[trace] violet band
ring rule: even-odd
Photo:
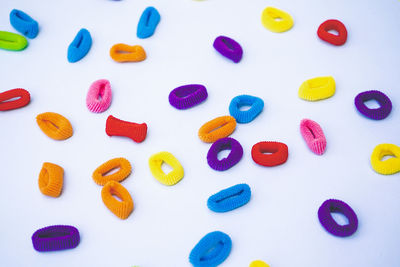
[[[379,120],[385,119],[390,113],[392,109],[392,105],[391,101],[388,96],[381,92],[376,90],[372,90],[370,91],[366,91],[361,93],[356,96],[354,101],[356,107],[359,112],[370,119]],[[373,99],[379,103],[380,107],[376,109],[372,109],[368,108],[365,104],[366,101],[372,100]]]
[[[227,136],[226,138],[222,138],[213,143],[208,152],[207,156],[207,160],[210,167],[215,170],[219,171],[223,171],[227,170],[237,164],[241,159],[243,155],[243,149],[240,143],[236,140]],[[231,150],[227,157],[220,160],[218,158],[218,153],[227,149]]]
[[[198,84],[187,84],[189,85],[184,85],[176,88],[170,92],[169,97],[169,101],[171,105],[180,110],[187,109],[199,104],[208,98],[208,94],[205,86]]]
[[[75,248],[80,243],[80,237],[78,229],[72,226],[64,225],[54,225],[52,226],[45,227],[36,231],[32,236],[32,241],[34,249],[41,252],[50,251],[55,251]]]

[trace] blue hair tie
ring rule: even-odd
[[[28,15],[22,11],[21,10],[13,9],[10,13],[10,22],[13,27],[19,32],[29,38],[34,38],[38,35],[39,29],[38,22],[33,19]]]
[[[84,57],[86,56],[90,49],[92,44],[92,39],[90,33],[87,29],[82,28],[77,34],[73,41],[71,43],[68,48],[68,61],[72,63],[76,62],[80,60]]]
[[[240,95],[233,98],[230,104],[229,109],[230,114],[235,118],[238,123],[248,123],[255,119],[259,114],[263,110],[264,104],[263,100],[260,98],[248,95]],[[244,106],[251,106],[250,110],[242,111],[239,109]]]
[[[237,185],[230,187],[219,192],[213,195],[208,199],[207,204],[208,208],[215,212],[225,212],[233,210],[242,206],[248,203],[250,199],[251,195],[251,191],[250,187],[246,184],[237,184]]]
[[[156,28],[160,20],[160,15],[158,11],[153,7],[147,7],[143,12],[140,18],[137,29],[137,37],[142,39],[147,38],[153,35]]]
[[[229,256],[231,250],[232,244],[231,238],[226,234],[220,231],[216,231],[207,234],[200,240],[192,250],[189,257],[189,261],[196,267],[216,266],[220,264]]]

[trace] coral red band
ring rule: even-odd
[[[24,89],[20,88],[15,88],[17,89],[13,89],[0,93],[0,111],[3,111],[17,109],[26,106],[30,101],[30,95],[28,91]],[[10,100],[17,97],[19,97],[19,98],[15,100]]]
[[[337,46],[341,46],[342,45],[346,42],[347,38],[347,32],[346,28],[344,24],[338,20],[331,19],[333,20],[328,20],[322,23],[319,27],[317,33],[320,39],[327,42]],[[330,33],[329,30],[334,30],[338,32],[338,35]]]
[[[270,167],[280,165],[286,162],[288,157],[288,148],[286,144],[278,142],[267,141],[263,141],[258,143],[253,146],[251,154],[254,162],[260,165]],[[270,154],[263,154],[265,153],[272,153]]]
[[[107,135],[112,136],[122,136],[127,137],[131,139],[135,142],[139,143],[144,141],[146,137],[147,133],[147,124],[145,123],[139,124],[118,119],[111,115],[107,118],[106,125],[106,131]]]

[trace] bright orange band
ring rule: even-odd
[[[41,113],[41,114],[37,115],[36,119],[37,123],[42,131],[49,137],[56,140],[63,140],[67,139],[73,135],[73,129],[71,123],[66,118],[59,114],[51,112]]]
[[[99,185],[104,185],[109,181],[115,181],[119,182],[124,180],[131,172],[131,165],[129,161],[127,159],[123,158],[115,158],[106,162],[101,165],[93,172],[92,177],[95,182]],[[118,168],[120,169],[118,171],[114,173],[109,175],[104,175],[107,173]]]
[[[125,219],[129,217],[134,207],[133,201],[130,194],[125,187],[124,187],[119,183],[114,181],[110,181],[106,183],[101,192],[102,199],[107,208],[117,216],[121,219]],[[118,200],[112,195],[117,195],[116,196],[123,201]]]
[[[214,119],[205,123],[199,130],[198,135],[201,140],[205,142],[210,143],[217,141],[217,140],[228,136],[233,133],[236,127],[236,121],[234,117],[230,116],[222,116]]]
[[[132,46],[128,46],[130,45],[119,43],[121,44],[116,44],[111,47],[110,51],[110,55],[113,60],[119,62],[137,62],[142,61],[146,59],[146,55],[145,51],[142,46],[138,45]]]
[[[39,181],[38,179],[39,188],[42,193],[43,194],[52,197],[58,197],[61,193],[63,185],[63,176],[64,172],[63,168],[55,164],[46,162],[43,165],[39,175]]]

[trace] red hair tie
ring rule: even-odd
[[[112,136],[124,136],[129,138],[138,143],[142,142],[146,138],[147,132],[147,124],[145,123],[139,124],[131,122],[120,120],[111,115],[107,118],[106,125],[106,131],[107,135]]]
[[[0,93],[0,111],[3,111],[17,109],[26,106],[30,101],[30,95],[28,91],[24,89],[20,88],[15,88],[17,89],[13,89]],[[18,99],[14,100],[11,99],[16,98],[19,97]]]
[[[286,162],[288,157],[288,148],[286,144],[278,142],[264,141],[256,144],[252,147],[251,155],[255,163],[260,164],[258,165],[266,166],[270,167],[275,166],[282,164]],[[272,153],[270,154],[263,154],[265,153]]]
[[[327,42],[337,46],[341,46],[342,45],[346,42],[347,38],[347,32],[346,28],[344,24],[338,20],[327,20],[320,25],[318,29],[317,34],[319,38]],[[338,32],[338,35],[330,33],[329,30],[334,30]]]

